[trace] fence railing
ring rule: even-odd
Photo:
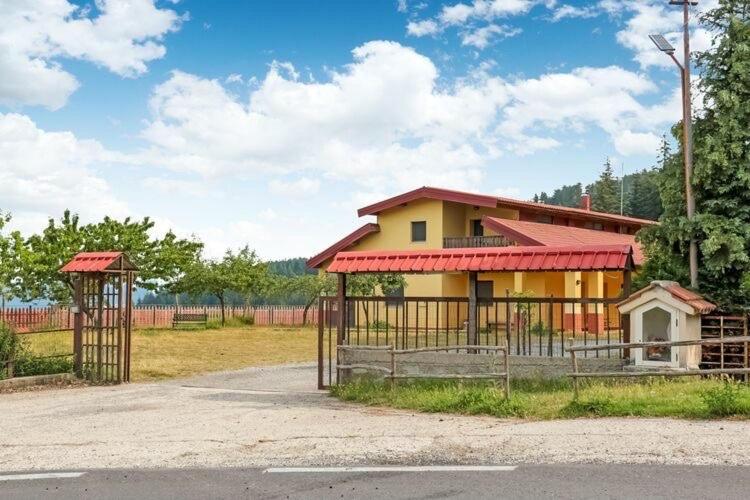
[[[449,249],[452,248],[474,248],[497,247],[506,247],[516,244],[504,236],[495,235],[491,236],[480,236],[458,237],[443,237],[443,248]]]
[[[340,370],[347,370],[360,369],[377,371],[385,373],[385,378],[395,384],[398,379],[494,379],[503,380],[504,394],[507,400],[510,396],[510,373],[508,349],[507,345],[493,346],[457,345],[434,347],[426,347],[410,349],[397,349],[392,345],[387,346],[338,346],[338,350],[381,350],[388,353],[390,361],[388,368],[372,363],[348,364],[337,364],[337,381]],[[503,372],[474,373],[470,374],[462,373],[443,373],[439,374],[425,373],[399,373],[397,366],[397,359],[402,355],[414,354],[426,352],[447,352],[450,351],[476,353],[481,351],[497,353],[502,356]]]
[[[73,328],[74,314],[69,307],[50,306],[48,307],[17,307],[0,309],[0,321],[10,325],[18,332],[27,332],[58,329],[65,330]],[[226,318],[243,317],[253,317],[255,325],[274,326],[301,326],[306,319],[306,324],[315,325],[318,318],[311,307],[305,319],[303,306],[290,306],[268,305],[266,306],[229,306],[225,308]],[[142,305],[133,307],[133,328],[152,327],[171,327],[174,313],[206,314],[209,321],[221,319],[221,308],[217,306]]]
[[[572,337],[582,346],[609,344],[623,341],[623,325],[616,304],[621,299],[585,299],[542,297],[516,297],[510,296],[479,300],[476,306],[476,338],[469,338],[468,320],[469,299],[460,297],[346,297],[343,345],[385,345],[392,344],[401,349],[451,345],[508,345],[511,354],[519,355],[560,357],[567,356],[565,340]],[[621,357],[622,353],[606,352],[603,357]]]
[[[593,372],[579,373],[576,352],[582,352],[608,350],[621,350],[656,348],[668,348],[690,346],[704,346],[708,345],[746,343],[750,342],[750,336],[724,337],[723,338],[670,341],[618,343],[607,345],[591,346],[571,345],[566,349],[570,354],[572,370],[568,375],[573,378],[575,395],[578,396],[578,378],[609,378],[632,377],[652,377],[656,376],[669,377],[726,374],[743,374],[746,382],[750,381],[750,364],[746,357],[743,368],[734,368],[680,369],[669,368],[659,369],[650,369],[641,371]]]

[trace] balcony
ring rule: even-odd
[[[443,248],[474,248],[497,247],[502,247],[513,246],[514,242],[503,236],[496,235],[494,236],[481,236],[459,237],[443,237]]]

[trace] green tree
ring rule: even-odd
[[[669,158],[660,179],[660,191],[665,210],[659,226],[643,230],[639,234],[648,258],[642,277],[643,281],[656,278],[668,278],[687,283],[688,240],[692,234],[699,243],[699,277],[701,291],[727,309],[750,305],[750,292],[747,287],[750,282],[750,177],[750,59],[750,4],[745,0],[720,0],[718,7],[703,15],[700,23],[714,35],[712,47],[697,58],[704,109],[694,122],[694,170],[692,183],[696,199],[696,215],[692,223],[685,218],[684,177],[681,151]],[[681,137],[678,125],[673,131],[676,137]]]
[[[652,170],[644,170],[631,175],[631,185],[626,195],[626,207],[625,214],[630,216],[644,219],[657,220],[663,211],[658,181],[659,170],[654,169]]]
[[[332,295],[336,293],[337,287],[337,280],[332,274],[326,273],[319,273],[317,274],[306,274],[285,278],[281,286],[282,291],[288,295],[297,295],[302,297],[304,301],[303,320],[303,324],[307,324],[308,311],[319,297],[323,295]]]
[[[162,238],[153,238],[150,233],[155,224],[148,217],[136,222],[129,218],[119,221],[106,217],[99,223],[81,225],[78,216],[66,211],[58,223],[52,218],[41,234],[33,235],[26,240],[20,259],[19,281],[20,295],[27,300],[42,298],[63,302],[70,300],[72,285],[69,276],[59,273],[59,269],[76,254],[83,251],[124,251],[139,270],[136,283],[141,288],[153,290],[178,278],[186,267],[198,258],[202,245],[199,241],[192,239],[179,239],[170,231]]]
[[[604,169],[599,178],[591,187],[592,209],[599,212],[616,213],[620,213],[620,182],[614,175],[613,168],[608,157],[604,164]]]
[[[221,324],[225,325],[225,312],[228,295],[233,292],[242,294],[246,299],[253,294],[258,293],[265,287],[269,286],[266,265],[259,260],[254,252],[246,247],[235,253],[228,249],[223,258],[218,260],[206,259],[198,259],[188,266],[178,280],[169,285],[169,291],[173,293],[186,293],[192,296],[198,296],[204,294],[209,294],[218,300],[221,310]]]
[[[0,302],[4,301],[7,297],[12,297],[17,294],[16,287],[19,285],[17,280],[19,260],[19,253],[22,248],[22,241],[19,232],[15,231],[8,234],[4,234],[4,229],[11,218],[10,214],[4,213],[0,210]]]

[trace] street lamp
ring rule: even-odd
[[[695,6],[699,2],[688,0],[670,0],[670,5],[683,5],[683,43],[684,57],[682,65],[674,55],[675,49],[661,34],[648,35],[658,49],[670,56],[680,70],[682,89],[683,127],[683,147],[685,178],[685,190],[688,221],[692,221],[695,211],[695,200],[691,184],[692,174],[692,124],[690,78],[689,18],[689,5]],[[689,262],[691,287],[698,289],[698,259],[697,244],[695,237],[691,235],[689,247]]]

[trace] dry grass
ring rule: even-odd
[[[268,327],[243,326],[218,329],[198,329],[186,330],[156,329],[134,330],[132,341],[131,381],[137,382],[188,376],[205,372],[238,369],[246,367],[313,361],[317,358],[317,330],[313,328],[289,327]]]

